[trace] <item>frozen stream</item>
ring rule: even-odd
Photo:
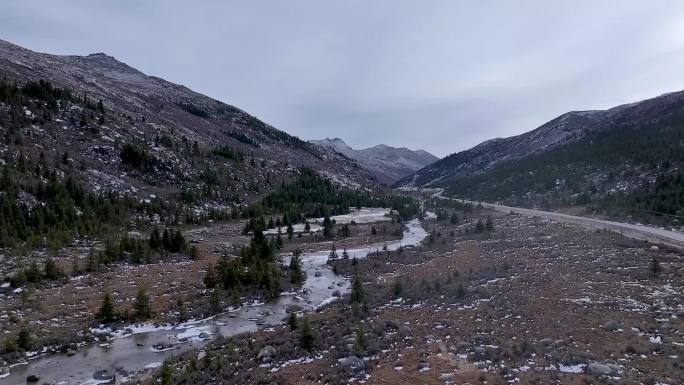
[[[304,285],[308,293],[286,294],[271,302],[264,304],[252,304],[208,319],[185,323],[180,325],[155,327],[151,325],[140,325],[131,328],[132,333],[118,335],[106,345],[92,345],[78,351],[76,355],[69,357],[63,354],[55,354],[47,355],[30,360],[28,364],[12,367],[9,376],[0,379],[0,384],[25,385],[27,375],[36,375],[40,377],[39,384],[45,383],[65,385],[80,384],[98,384],[93,378],[94,371],[106,369],[112,371],[120,368],[129,372],[160,365],[166,357],[174,356],[191,349],[200,348],[207,344],[217,335],[229,336],[258,329],[280,324],[286,316],[285,308],[289,305],[296,304],[307,310],[312,310],[321,304],[331,301],[333,291],[338,290],[343,293],[349,290],[349,281],[343,277],[335,276],[326,264],[329,254],[329,250],[302,254],[303,269],[307,272],[307,279]],[[395,250],[402,246],[418,245],[428,235],[419,222],[415,219],[407,223],[402,239],[386,243],[389,250]],[[370,253],[383,248],[385,242],[347,250],[350,257],[364,258]],[[164,351],[155,351],[152,347],[157,344],[176,345],[172,349]],[[125,379],[117,372],[117,384]],[[320,277],[315,277],[315,272],[320,272]]]

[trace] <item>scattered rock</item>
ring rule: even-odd
[[[413,336],[413,333],[411,328],[405,325],[403,325],[399,327],[399,335],[403,338],[408,338]]]
[[[602,328],[608,331],[616,331],[620,329],[621,328],[621,324],[618,322],[614,320],[609,320],[611,321],[607,321],[602,327],[604,327]]]
[[[295,313],[303,311],[303,307],[299,305],[295,304],[289,304],[285,309],[286,313]]]
[[[102,370],[94,372],[93,377],[94,379],[98,381],[98,384],[114,384],[116,379],[114,373],[107,370]]]
[[[274,358],[276,355],[276,350],[273,346],[269,345],[267,345],[260,350],[258,354],[257,359],[262,361],[267,362]]]
[[[29,383],[34,383],[39,381],[40,379],[40,377],[32,374],[26,377],[26,381]]]
[[[598,376],[605,375],[609,375],[614,372],[613,371],[608,365],[606,365],[599,363],[593,362],[595,363],[590,363],[587,367],[587,373],[593,375]]]
[[[349,374],[357,374],[365,369],[365,362],[359,358],[355,356],[348,356],[342,360],[341,364],[344,371]]]

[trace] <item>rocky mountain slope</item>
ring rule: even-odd
[[[39,162],[60,164],[58,175],[73,177],[93,191],[121,193],[141,198],[184,196],[185,200],[200,207],[210,202],[222,205],[232,205],[251,200],[282,180],[291,178],[302,168],[311,168],[342,184],[355,187],[373,187],[377,185],[368,174],[352,161],[328,149],[315,146],[274,128],[242,110],[154,76],[149,76],[103,53],[80,56],[60,56],[35,52],[0,40],[0,80],[4,79],[6,97],[0,104],[0,133],[6,138],[0,146],[3,164],[34,167]],[[65,90],[68,98],[55,97],[52,89]],[[38,90],[31,95],[27,90],[27,85]]]
[[[324,147],[331,148],[340,153],[348,157],[357,161],[363,168],[367,170],[381,182],[387,184],[391,184],[404,177],[440,159],[424,150],[411,150],[407,148],[397,148],[384,145],[379,145],[369,148],[357,150],[353,149],[349,146],[340,138],[327,138],[323,140],[311,140],[308,142]]]
[[[675,92],[641,102],[617,107],[606,111],[572,112],[564,115],[531,132],[519,136],[486,142],[470,150],[455,154],[422,170],[400,182],[407,186],[446,186],[448,195],[492,202],[501,202],[513,206],[538,207],[549,209],[572,206],[581,207],[583,211],[627,220],[631,218],[656,224],[678,226],[684,222],[684,92]]]
[[[562,145],[574,142],[587,136],[588,134],[626,126],[647,124],[664,119],[681,110],[684,105],[684,92],[674,92],[636,103],[626,104],[606,110],[580,111],[569,112],[558,117],[529,132],[514,137],[490,139],[468,150],[452,154],[400,180],[394,185],[408,187],[427,187],[446,186],[452,181],[460,177],[482,174],[502,164],[548,151]]]

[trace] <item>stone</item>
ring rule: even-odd
[[[607,321],[602,327],[604,327],[602,328],[608,331],[616,331],[621,328],[621,324],[618,322],[613,320],[609,320],[611,321]]]
[[[413,333],[411,328],[405,325],[403,325],[399,327],[399,335],[403,338],[408,338],[413,336]]]
[[[70,349],[66,351],[66,355],[70,357],[75,355],[78,353],[75,350],[71,349]]]
[[[285,309],[286,313],[291,314],[289,313],[294,313],[301,312],[303,309],[303,307],[299,305],[295,304],[289,304]]]
[[[595,363],[590,363],[587,367],[587,373],[588,373],[595,376],[608,375],[609,375],[613,372],[611,368],[607,365],[606,365],[599,363],[593,362]]]
[[[40,377],[32,374],[26,377],[26,382],[30,383],[34,383],[39,381],[40,379]]]
[[[94,371],[93,378],[98,381],[99,384],[111,384],[115,383],[115,375],[114,373],[107,370],[100,370],[95,372]]]
[[[335,290],[332,292],[332,296],[335,297],[341,297],[341,292],[339,290]]]
[[[341,364],[344,371],[349,374],[356,374],[363,371],[365,368],[365,362],[361,359],[355,356],[348,356],[342,360]]]
[[[314,273],[314,277],[320,277],[322,276],[322,272],[318,271],[317,271]]]
[[[260,350],[258,354],[257,359],[263,361],[269,361],[275,357],[276,355],[276,350],[273,346],[269,345],[265,346]]]

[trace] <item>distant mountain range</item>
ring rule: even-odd
[[[404,177],[432,163],[440,159],[424,150],[411,150],[407,148],[398,148],[387,146],[382,144],[369,148],[357,150],[353,149],[349,146],[340,138],[327,138],[322,140],[311,140],[308,142],[324,147],[333,149],[351,159],[355,160],[365,169],[379,181],[386,184],[391,184]]]
[[[647,215],[668,216],[684,223],[684,179],[681,168],[684,163],[684,91],[665,94],[651,99],[603,110],[568,112],[529,132],[517,136],[488,140],[468,150],[452,154],[398,181],[394,187],[446,187],[452,195],[519,205],[592,205],[600,209],[620,210],[628,215]]]

